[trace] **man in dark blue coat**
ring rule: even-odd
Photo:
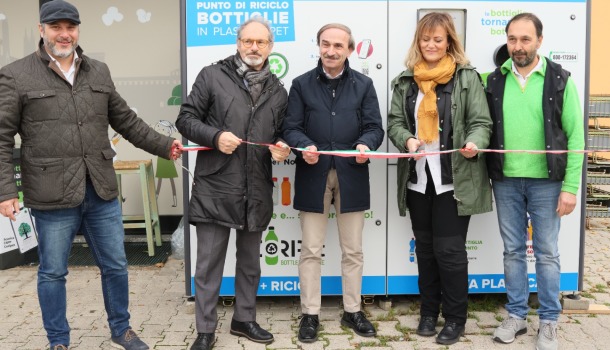
[[[370,192],[367,151],[377,149],[383,141],[384,134],[376,91],[370,78],[350,69],[347,58],[354,51],[354,41],[349,28],[341,24],[332,23],[324,26],[318,31],[317,41],[320,51],[320,59],[317,67],[293,80],[289,95],[287,113],[284,121],[283,136],[290,146],[309,150],[297,153],[296,163],[294,209],[300,210],[302,240],[299,273],[300,280],[302,317],[297,338],[302,342],[313,342],[317,340],[321,299],[321,257],[330,205],[334,203],[341,245],[344,312],[341,323],[362,336],[376,336],[376,331],[360,309],[363,265],[362,234],[364,223],[364,210],[370,209]],[[317,150],[355,150],[360,152],[360,156],[347,158],[318,154]]]

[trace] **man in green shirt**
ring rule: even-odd
[[[537,349],[557,349],[557,320],[561,311],[559,299],[560,279],[560,268],[558,242],[561,216],[570,214],[576,206],[576,197],[582,173],[583,155],[579,153],[546,154],[518,153],[493,153],[487,158],[489,174],[492,181],[500,230],[504,245],[504,270],[508,302],[506,306],[509,316],[494,332],[494,340],[501,343],[512,343],[517,335],[526,334],[527,324],[529,285],[526,256],[526,237],[529,213],[533,229],[533,243],[536,262],[536,281],[540,307],[538,311],[540,326],[538,332]],[[488,100],[494,125],[489,148],[504,150],[584,150],[583,119],[579,100],[575,85],[568,72],[559,65],[537,54],[542,42],[542,22],[532,13],[522,13],[510,19],[506,28],[509,59],[487,78]]]

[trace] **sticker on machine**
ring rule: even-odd
[[[551,51],[549,54],[549,58],[553,61],[558,62],[577,62],[578,60],[578,53],[576,52],[555,52]]]

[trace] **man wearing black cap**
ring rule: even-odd
[[[86,56],[78,45],[80,20],[78,10],[68,2],[55,0],[41,6],[39,27],[41,38],[38,51],[0,69],[0,214],[14,220],[20,209],[11,162],[15,136],[18,132],[22,141],[22,181],[25,206],[31,208],[39,240],[38,296],[44,325],[52,350],[67,350],[70,342],[70,330],[66,315],[66,287],[67,263],[72,242],[77,232],[82,232],[101,271],[102,289],[111,335],[111,345],[122,349],[135,350],[150,349],[130,327],[128,307],[128,282],[127,263],[123,244],[124,234],[121,209],[118,200],[118,187],[112,161],[115,154],[108,139],[109,125],[134,145],[160,157],[175,159],[180,155],[182,146],[179,141],[157,133],[134,113],[116,91],[107,66]]]

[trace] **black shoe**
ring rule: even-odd
[[[437,317],[429,316],[421,316],[420,319],[418,327],[415,333],[421,336],[427,336],[425,337],[433,336],[437,333],[436,331]]]
[[[313,315],[303,314],[299,326],[298,336],[298,340],[304,343],[311,343],[316,341],[318,337],[319,324],[319,320],[318,315]]]
[[[361,311],[353,313],[348,312],[344,311],[341,321],[341,324],[354,330],[355,333],[361,336],[366,337],[372,337],[376,335],[376,331],[373,325],[366,318],[365,314]]]
[[[237,336],[241,336],[245,337],[250,340],[255,342],[267,344],[273,342],[274,338],[272,334],[265,330],[260,327],[255,321],[245,322],[240,322],[232,319],[230,333]]]
[[[463,324],[459,324],[455,322],[446,321],[445,325],[437,337],[436,340],[437,343],[445,345],[450,345],[455,343],[459,341],[460,337],[464,334],[465,327]]]
[[[198,335],[191,347],[190,350],[211,350],[215,342],[216,338],[214,333],[198,333]]]

